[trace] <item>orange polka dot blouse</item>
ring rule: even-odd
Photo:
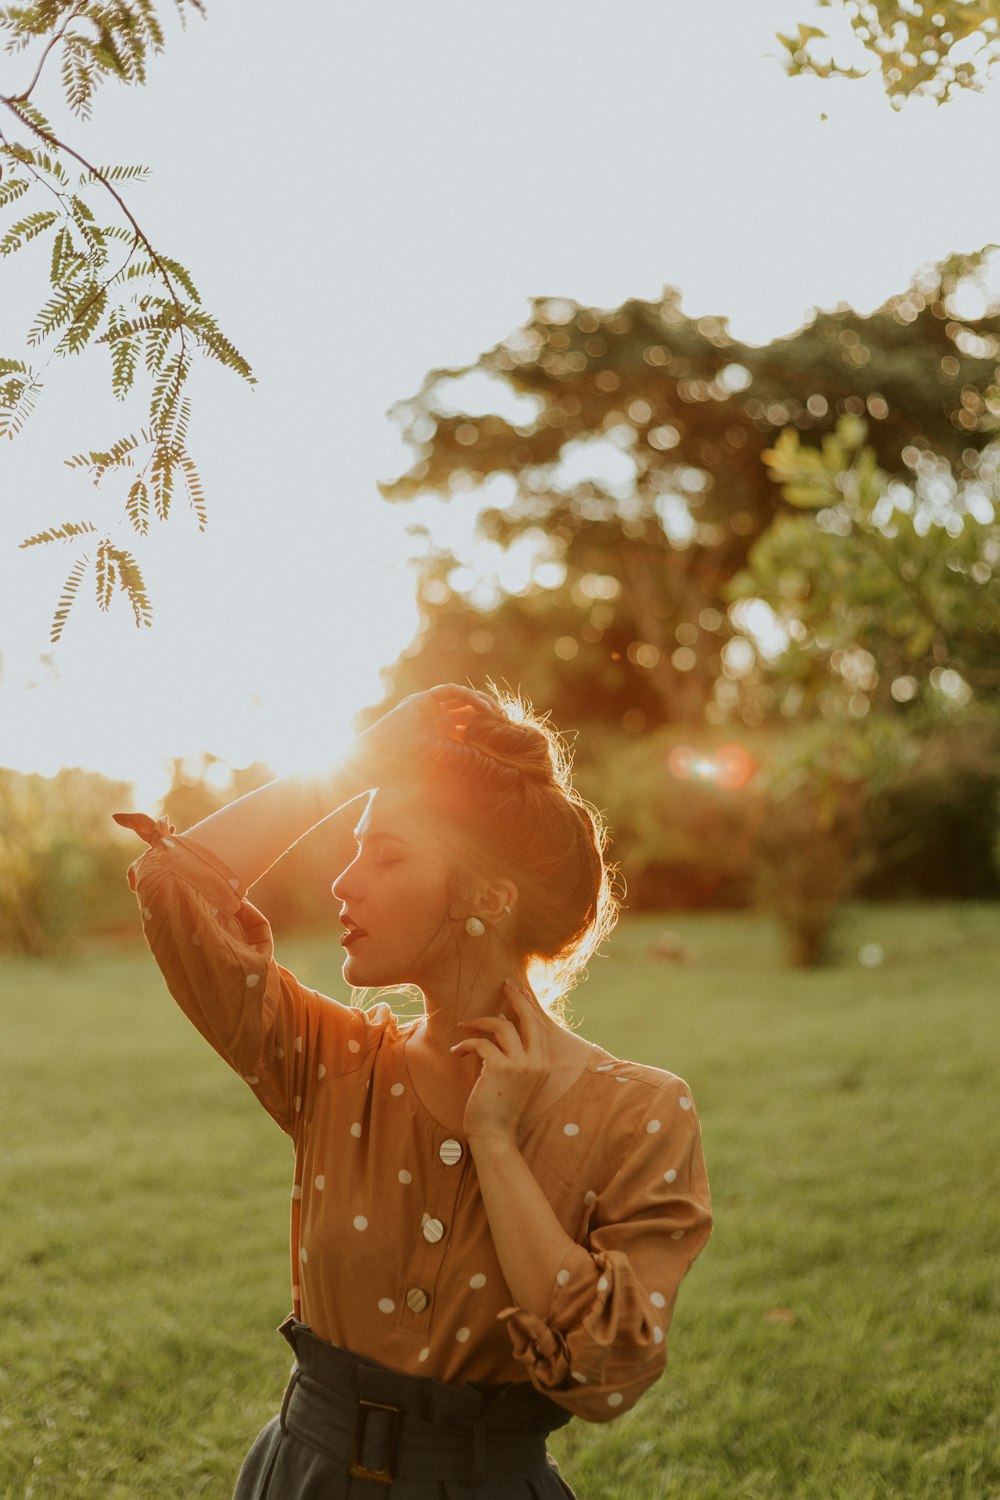
[[[665,1369],[667,1332],[679,1284],[711,1233],[710,1201],[696,1112],[684,1081],[667,1072],[617,1059],[596,1046],[583,1074],[555,1104],[525,1123],[521,1151],[568,1235],[589,1252],[589,1261],[556,1274],[545,1320],[514,1305],[497,1260],[468,1142],[440,1124],[412,1087],[403,1046],[413,1022],[399,1021],[385,1002],[368,1011],[343,1005],[305,987],[274,959],[271,929],[230,869],[209,852],[141,814],[119,818],[153,846],[129,870],[147,940],[172,995],[199,1031],[240,1076],[295,1146],[290,1228],[294,1313],[321,1338],[399,1370],[451,1383],[525,1381],[585,1421],[605,1421],[627,1410]]]

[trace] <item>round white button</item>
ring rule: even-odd
[[[452,1137],[443,1142],[439,1148],[439,1157],[447,1167],[455,1164],[462,1159],[463,1151],[461,1143]]]
[[[425,1291],[419,1287],[411,1287],[406,1294],[406,1302],[410,1311],[416,1314],[421,1313],[428,1307],[429,1299]]]
[[[435,1218],[429,1218],[424,1222],[422,1231],[425,1239],[430,1243],[437,1243],[444,1236],[444,1226],[442,1222]]]

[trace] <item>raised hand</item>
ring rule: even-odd
[[[444,684],[409,696],[358,736],[354,755],[363,765],[375,768],[389,764],[402,764],[422,750],[432,749],[435,742],[443,738],[461,740],[464,728],[475,714],[487,711],[495,714],[499,712],[495,701],[486,694],[455,684]]]
[[[466,1103],[463,1129],[474,1149],[477,1141],[516,1145],[519,1122],[529,1117],[530,1105],[550,1075],[548,1022],[537,1000],[524,985],[508,978],[503,987],[515,1017],[489,1016],[459,1023],[466,1029],[475,1033],[450,1049],[455,1056],[476,1055],[482,1060],[479,1075]]]

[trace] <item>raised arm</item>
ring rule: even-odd
[[[432,744],[435,738],[458,734],[464,708],[495,706],[486,696],[452,684],[411,696],[357,737],[352,750],[337,770],[324,777],[291,776],[278,779],[246,795],[182,832],[228,866],[248,888],[307,832],[378,783],[380,770],[388,763],[397,764]]]

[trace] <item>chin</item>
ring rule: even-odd
[[[354,988],[381,988],[408,982],[389,964],[370,958],[365,959],[348,953],[342,966],[342,975],[345,981]]]

